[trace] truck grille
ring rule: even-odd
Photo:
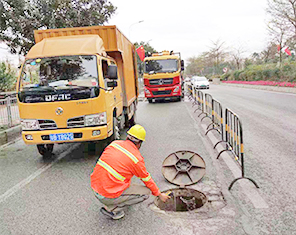
[[[82,117],[77,117],[69,119],[68,118],[67,125],[68,128],[82,127],[86,126],[84,124],[84,116],[80,116]]]
[[[149,80],[151,86],[152,85],[169,85],[173,84],[173,78],[167,78],[163,79],[153,79]]]
[[[39,124],[41,130],[56,129],[57,129],[57,125],[56,125],[55,121],[51,120],[38,120]]]
[[[167,95],[171,94],[171,90],[167,90],[163,91],[152,91],[153,95]]]

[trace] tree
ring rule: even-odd
[[[273,60],[273,62],[277,62],[274,60],[278,60],[275,58],[277,58],[276,56],[278,53],[277,45],[275,43],[271,42],[270,42],[266,48],[267,49],[265,49],[260,53],[260,57],[261,57],[264,63],[265,63],[269,62]]]
[[[243,61],[243,55],[245,52],[245,51],[242,46],[240,46],[238,47],[233,49],[231,53],[230,54],[230,55],[232,58],[235,64],[237,70],[239,70],[241,67],[241,65]]]
[[[96,25],[101,25],[107,21],[115,13],[116,7],[111,4],[108,0],[29,0],[0,0],[0,40],[4,41],[9,46],[11,53],[26,54],[34,43],[34,39],[33,30],[40,29],[60,28],[69,27],[89,26]]]
[[[14,89],[14,87],[16,80],[16,72],[9,63],[1,62],[0,63],[0,92],[9,91]]]
[[[204,75],[205,69],[206,69],[206,65],[205,54],[203,54],[197,57],[192,57],[188,58],[188,64],[187,64],[185,72],[186,76],[203,75]]]
[[[226,52],[224,46],[225,48],[225,42],[221,42],[219,39],[215,41],[212,41],[212,45],[209,52],[207,52],[207,57],[212,60],[213,60],[214,65],[215,69],[215,74],[218,74],[222,71],[218,71],[220,70],[220,64],[223,60],[227,53]]]
[[[140,43],[136,42],[134,44],[136,48],[137,48],[142,45],[143,46],[145,50],[145,54],[152,53],[150,54],[158,52],[147,42],[141,41]],[[138,70],[139,76],[142,76],[143,74],[143,67],[142,62],[137,54],[137,60]]]
[[[286,21],[282,19],[283,20],[272,19],[274,20],[271,20],[267,26],[268,26],[269,34],[271,36],[271,40],[275,42],[279,47],[280,48],[279,53],[279,59],[280,65],[282,62],[282,58],[283,52],[282,54],[281,48],[284,47],[286,42],[291,35],[289,30],[289,26]]]
[[[271,16],[273,20],[276,20],[290,26],[294,29],[294,35],[296,35],[296,0],[268,0],[268,8],[266,9],[267,13]]]

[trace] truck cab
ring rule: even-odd
[[[35,144],[40,154],[44,156],[52,152],[54,143],[92,142],[109,139],[119,139],[119,130],[134,123],[137,102],[138,90],[134,45],[126,39],[115,26],[93,26],[93,27],[41,30],[35,31],[36,44],[30,49],[22,66],[17,86],[19,108],[22,126],[22,137],[26,144]]]
[[[145,96],[150,103],[154,100],[176,100],[180,101],[182,97],[182,72],[184,69],[184,63],[182,59],[181,61],[180,53],[175,53],[167,51],[164,51],[160,53],[155,53],[148,57],[144,58],[144,88]]]

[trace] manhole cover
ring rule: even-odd
[[[166,201],[165,203],[160,200],[159,197],[156,197],[154,202],[156,206],[162,210],[167,211],[183,212],[187,211],[191,211],[197,209],[201,207],[207,202],[207,197],[201,192],[193,189],[185,188],[181,188],[183,189],[175,188],[177,189],[173,189],[165,191],[164,193],[170,193],[171,198]]]
[[[172,183],[176,185],[182,186],[191,185],[196,183],[205,175],[206,171],[206,166],[204,160],[196,153],[189,151],[178,151],[169,155],[164,161],[162,167],[162,173],[165,179]]]

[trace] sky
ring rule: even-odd
[[[259,52],[265,49],[268,39],[267,27],[266,26],[267,18],[265,10],[267,6],[267,0],[184,0],[180,1],[168,0],[151,0],[147,1],[125,0],[108,0],[117,7],[116,12],[105,25],[116,25],[121,32],[133,42],[138,42],[142,41],[147,42],[158,51],[166,50],[180,52],[182,57],[186,61],[189,57],[198,56],[203,52],[208,51],[215,41],[225,42],[225,47],[229,50],[240,47],[245,51],[245,56],[248,56],[254,52]],[[0,44],[0,60],[7,58],[15,63],[19,63],[17,57],[12,56],[4,49],[6,45]],[[138,22],[143,20],[140,24]]]
[[[142,41],[147,42],[158,51],[169,50],[173,50],[181,53],[182,58],[186,60],[190,57],[197,56],[206,51],[218,40],[225,43],[227,49],[242,47],[245,52],[245,56],[248,56],[254,52],[259,52],[265,49],[266,44],[268,41],[268,36],[266,24],[267,20],[266,12],[267,0],[184,0],[180,1],[166,0],[151,0],[147,1],[125,0],[108,0],[117,7],[117,11],[107,23],[111,25],[117,25],[120,31],[124,34],[133,42],[138,42]],[[136,23],[142,20],[142,23]]]
[[[19,65],[19,57],[17,55],[13,55],[9,53],[8,47],[3,43],[0,43],[0,61],[7,61],[7,60],[16,67]]]

